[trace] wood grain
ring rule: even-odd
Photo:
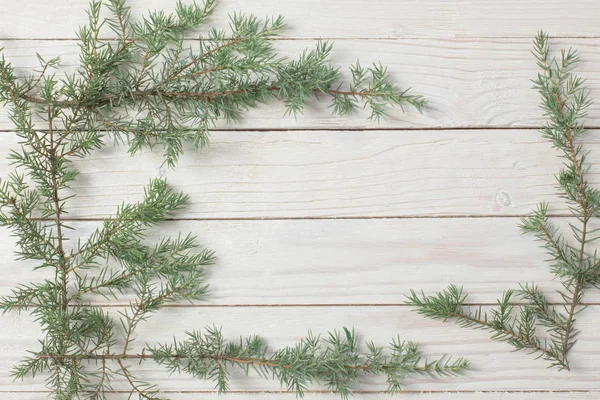
[[[171,185],[191,196],[190,205],[178,214],[179,218],[213,219],[218,218],[326,218],[445,216],[497,216],[528,215],[540,201],[551,201],[551,213],[568,213],[565,203],[556,196],[554,173],[560,169],[561,162],[553,148],[534,130],[450,130],[446,131],[383,131],[361,132],[348,131],[268,132],[219,132],[214,134],[209,148],[201,151],[189,151],[182,158],[176,170],[163,168],[160,150],[130,157],[123,148],[107,147],[74,164],[82,172],[72,187],[78,196],[69,202],[70,218],[87,218],[111,215],[119,204],[139,200],[147,183],[152,177],[166,176]],[[588,178],[591,184],[600,184],[596,154],[600,154],[600,130],[586,134],[585,150],[591,151],[591,170]],[[0,154],[6,154],[18,142],[13,134],[1,134],[0,139]],[[0,170],[9,170],[3,155],[0,159]]]
[[[596,400],[599,393],[593,392],[525,392],[521,391],[513,392],[462,392],[458,393],[448,392],[414,392],[406,391],[392,397],[403,400],[543,400]],[[294,393],[280,392],[230,392],[225,395],[202,391],[165,391],[162,396],[172,400],[213,400],[217,399],[246,400],[293,400],[297,397]],[[47,400],[48,392],[40,391],[30,392],[3,392],[2,395],[4,400]],[[353,400],[390,400],[390,395],[385,393],[355,392],[352,397]],[[310,393],[304,397],[309,400],[340,400],[339,395],[328,393]],[[107,395],[107,400],[122,400],[129,393],[116,393]]]
[[[354,326],[361,340],[372,340],[375,344],[384,346],[393,338],[399,335],[401,339],[421,341],[424,357],[436,357],[446,353],[470,359],[473,370],[462,378],[436,379],[420,377],[407,381],[406,389],[414,391],[446,391],[585,390],[600,391],[600,383],[597,378],[600,368],[598,364],[600,332],[596,328],[600,313],[600,306],[592,306],[579,315],[578,324],[582,331],[571,353],[572,372],[561,372],[545,369],[546,363],[523,352],[512,352],[507,344],[490,340],[487,332],[461,328],[453,324],[425,319],[404,307],[351,308],[342,310],[335,307],[305,307],[278,309],[255,307],[233,308],[178,308],[158,313],[140,327],[131,351],[139,351],[144,343],[171,342],[174,334],[180,338],[185,330],[200,329],[206,326],[222,326],[224,336],[238,341],[240,335],[255,334],[264,336],[273,349],[294,343],[307,333],[309,327],[315,335],[346,326]],[[29,349],[35,348],[40,334],[36,323],[25,315],[9,314],[3,317],[3,328],[0,333],[0,385],[4,391],[43,390],[43,377],[14,383],[6,371]],[[131,363],[132,371],[166,390],[214,390],[213,383],[196,381],[185,376],[170,375],[151,363]],[[232,372],[230,385],[233,390],[250,391],[281,390],[277,382],[269,382]],[[360,389],[370,391],[380,391],[386,388],[382,379],[366,379]],[[115,390],[128,389],[120,377],[113,381]]]
[[[231,124],[221,121],[217,123],[216,129],[358,129],[481,128],[497,128],[540,127],[545,122],[537,94],[531,88],[530,80],[537,75],[537,67],[530,53],[531,38],[518,39],[474,39],[452,40],[414,39],[400,41],[380,40],[375,41],[347,40],[336,42],[331,60],[342,69],[346,82],[349,74],[347,66],[360,59],[363,64],[379,61],[386,65],[400,87],[412,87],[413,93],[423,95],[429,102],[422,115],[408,108],[405,114],[398,110],[390,110],[389,117],[378,122],[367,121],[368,113],[360,112],[348,117],[331,117],[326,97],[322,97],[322,105],[313,100],[302,115],[284,117],[284,109],[280,104],[272,102],[247,112],[239,122]],[[61,55],[61,68],[56,73],[73,72],[78,64],[78,44],[72,41],[0,41],[5,56],[17,69],[19,75],[26,76],[39,69],[38,52],[47,59]],[[576,71],[586,80],[592,96],[600,92],[600,40],[562,39],[551,41],[555,49],[574,47],[581,52],[581,62]],[[275,42],[275,47],[282,55],[294,57],[304,49],[315,45],[315,41],[299,40]],[[600,119],[600,101],[590,107],[589,123],[593,125]],[[0,130],[10,130],[12,125],[4,109],[0,113]],[[190,46],[197,47],[197,43],[189,42]]]
[[[546,256],[533,237],[519,235],[516,218],[487,219],[425,219],[229,221],[181,221],[168,223],[152,232],[151,239],[191,232],[199,236],[200,244],[217,252],[217,263],[207,269],[207,280],[211,288],[206,302],[196,303],[200,307],[258,305],[275,307],[297,305],[340,305],[341,314],[351,305],[363,305],[360,310],[368,314],[374,305],[402,305],[410,289],[423,290],[430,294],[443,289],[450,283],[463,285],[470,302],[494,304],[505,289],[518,287],[518,283],[536,282],[554,302],[561,300],[553,290],[562,288],[549,271],[549,264],[543,261]],[[0,262],[6,272],[0,276],[0,295],[9,294],[11,288],[25,281],[52,278],[52,271],[32,270],[36,263],[17,262],[12,255],[15,240],[4,228],[0,233]],[[66,232],[71,246],[79,236],[86,238],[98,224],[93,222],[70,223],[76,231]],[[590,289],[584,300],[588,303],[600,303],[600,291]],[[121,297],[112,304],[127,304],[130,297]],[[102,305],[109,301],[102,297],[95,299]]]
[[[520,391],[514,392],[462,392],[458,393],[446,392],[412,392],[406,391],[392,397],[403,400],[543,400],[597,400],[598,392],[524,392]],[[209,392],[187,391],[167,391],[162,395],[172,400],[212,400],[216,399],[247,400],[293,400],[297,397],[294,393],[244,392],[229,392],[226,396]],[[47,400],[48,392],[40,391],[30,392],[3,392],[2,395],[4,400]],[[355,392],[352,397],[353,400],[390,400],[390,395],[385,393]],[[325,393],[310,393],[304,397],[309,400],[339,400],[340,398],[337,394]],[[124,392],[107,395],[107,400],[120,400],[127,396]]]
[[[284,35],[293,38],[333,37],[340,38],[386,38],[431,37],[440,38],[533,36],[537,29],[543,28],[558,36],[599,36],[597,20],[600,6],[596,0],[563,1],[521,0],[414,0],[392,1],[331,0],[327,1],[305,0],[300,3],[292,0],[263,0],[259,2],[250,2],[239,0],[220,0],[210,24],[205,26],[227,27],[227,15],[237,11],[256,14],[260,16],[285,15],[289,26]],[[0,4],[0,15],[11,15],[0,31],[1,38],[74,38],[76,27],[87,22],[86,12],[88,0],[60,0],[49,2],[42,0],[3,0]],[[136,0],[127,2],[132,5],[132,13],[138,17],[153,9],[174,9],[175,0]]]
[[[593,99],[600,93],[600,3],[596,0],[557,1],[527,0],[303,0],[263,0],[259,1],[221,0],[208,26],[226,27],[228,12],[252,12],[260,16],[285,14],[289,26],[273,46],[284,55],[292,57],[321,38],[337,38],[331,60],[344,69],[358,58],[364,63],[382,61],[402,87],[411,86],[430,101],[424,114],[395,112],[379,124],[367,121],[365,112],[343,118],[331,118],[325,106],[312,101],[299,118],[284,117],[280,104],[262,105],[234,124],[217,123],[209,149],[186,153],[175,172],[162,167],[160,149],[130,158],[124,148],[108,147],[75,164],[82,172],[72,189],[78,196],[69,203],[71,223],[84,238],[99,223],[96,219],[110,215],[121,202],[137,201],[150,177],[167,176],[172,186],[191,195],[190,205],[151,237],[190,231],[198,234],[202,245],[217,251],[218,263],[208,273],[211,290],[207,302],[168,308],[141,326],[134,346],[172,339],[184,331],[216,324],[232,339],[251,332],[263,335],[274,348],[294,343],[310,329],[317,333],[353,325],[361,336],[384,346],[393,336],[419,341],[426,356],[434,357],[446,353],[470,359],[474,370],[462,378],[440,380],[416,379],[396,398],[415,400],[592,400],[600,397],[599,347],[600,291],[590,290],[585,300],[591,304],[576,321],[582,332],[572,352],[573,372],[547,371],[545,362],[524,353],[511,353],[508,345],[491,341],[488,334],[422,318],[400,303],[410,287],[432,292],[454,282],[464,285],[474,303],[492,304],[502,290],[534,279],[546,292],[558,288],[548,269],[543,252],[530,236],[521,237],[517,228],[518,217],[529,213],[539,201],[549,200],[557,222],[565,230],[567,208],[556,198],[553,174],[561,167],[555,153],[535,129],[545,123],[537,95],[529,86],[538,69],[529,52],[533,35],[540,27],[552,34],[554,48],[573,47],[581,52],[580,75],[586,79]],[[38,67],[36,51],[47,58],[62,55],[61,73],[75,71],[78,57],[75,29],[85,22],[88,0],[1,0],[0,5],[0,45],[21,76]],[[13,383],[9,370],[43,336],[30,315],[7,314],[0,319],[0,399],[36,400],[49,397],[41,378]],[[131,366],[141,377],[157,383],[173,400],[219,398],[211,384],[167,373],[150,364]],[[16,240],[3,227],[0,232],[0,295],[8,294],[12,286],[45,276],[43,271],[32,272],[33,263],[16,261],[12,253]],[[276,384],[232,374],[232,400],[294,399]],[[11,169],[4,157],[18,143],[5,109],[0,111],[0,177]],[[589,182],[599,186],[600,130],[593,130],[583,138],[592,163]],[[128,0],[137,19],[149,9],[173,9],[175,0]],[[383,400],[384,381],[368,379],[354,399]],[[600,128],[600,101],[590,109],[588,126]],[[321,400],[339,399],[338,394],[311,393],[307,398]],[[191,47],[205,29],[189,34]],[[127,392],[118,392],[108,399],[126,399]],[[127,390],[124,381],[117,379],[115,389]]]

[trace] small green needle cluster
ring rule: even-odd
[[[589,186],[586,176],[590,166],[585,162],[587,154],[579,140],[585,131],[582,120],[586,115],[590,102],[583,85],[584,81],[573,74],[573,69],[578,60],[578,54],[575,50],[562,51],[560,58],[551,57],[547,34],[540,32],[534,41],[533,53],[541,70],[533,82],[542,99],[541,106],[549,120],[542,130],[542,136],[556,148],[565,165],[556,176],[560,197],[565,200],[576,223],[569,223],[572,239],[566,239],[559,228],[550,221],[547,202],[540,204],[532,215],[521,220],[520,227],[523,233],[533,234],[540,241],[548,256],[551,271],[562,284],[562,289],[557,291],[562,300],[559,306],[551,305],[546,296],[535,284],[520,284],[519,289],[506,291],[498,302],[498,306],[485,313],[482,308],[472,310],[464,306],[467,296],[460,287],[452,285],[443,291],[431,296],[411,291],[407,303],[416,307],[418,312],[429,318],[450,319],[456,320],[461,326],[478,328],[491,331],[494,339],[506,341],[517,349],[529,351],[550,362],[550,366],[570,370],[568,354],[574,343],[578,332],[575,326],[576,317],[584,308],[582,303],[585,290],[600,284],[600,260],[595,249],[590,244],[600,238],[597,229],[591,229],[589,223],[591,219],[600,216],[600,191]],[[510,304],[514,296],[525,305],[515,308]]]
[[[151,180],[140,202],[122,205],[88,237],[74,240],[75,227],[66,218],[74,193],[70,186],[79,174],[72,161],[104,146],[110,139],[127,144],[132,154],[144,147],[163,146],[165,163],[173,167],[187,142],[199,147],[207,142],[210,128],[218,119],[235,120],[260,102],[281,101],[292,115],[302,111],[303,106],[313,95],[330,96],[332,113],[344,116],[359,107],[369,108],[373,119],[381,117],[389,106],[411,105],[420,110],[425,101],[397,88],[381,65],[364,68],[358,63],[351,67],[352,81],[346,90],[339,85],[340,72],[327,61],[332,46],[323,42],[292,60],[277,56],[272,49],[272,40],[283,27],[283,18],[265,19],[233,14],[229,33],[213,29],[192,48],[187,46],[183,33],[204,23],[215,6],[213,0],[185,5],[179,2],[173,15],[157,10],[135,23],[124,0],[91,1],[88,25],[79,29],[80,67],[76,73],[55,76],[60,59],[40,60],[41,69],[29,78],[20,77],[3,57],[0,61],[0,102],[7,107],[21,144],[9,157],[16,169],[0,181],[0,225],[7,227],[16,235],[19,259],[36,261],[36,268],[46,272],[45,280],[20,285],[0,300],[0,310],[30,312],[44,332],[38,348],[13,369],[15,378],[43,375],[53,399],[106,399],[116,378],[129,383],[132,395],[147,399],[160,398],[158,388],[138,377],[130,363],[151,360],[173,371],[184,372],[202,380],[212,380],[220,391],[227,391],[229,369],[254,370],[262,377],[278,379],[284,387],[302,395],[312,383],[322,383],[347,397],[363,375],[384,375],[392,393],[401,389],[404,380],[414,375],[446,376],[459,374],[468,367],[463,359],[422,360],[414,343],[394,341],[387,352],[371,343],[361,352],[354,333],[346,330],[323,339],[311,335],[296,345],[270,353],[261,338],[253,337],[239,343],[226,342],[219,330],[211,328],[204,333],[189,333],[187,340],[166,344],[153,344],[136,351],[132,345],[139,325],[170,302],[191,302],[204,299],[207,291],[204,268],[214,262],[214,252],[200,247],[194,234],[166,237],[149,245],[148,233],[184,207],[188,197],[171,189],[164,179]],[[98,301],[102,298],[124,309],[119,314],[107,312]],[[109,28],[117,39],[100,39]],[[112,17],[101,18],[103,6],[108,8]]]

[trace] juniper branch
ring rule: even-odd
[[[4,79],[5,90],[30,104],[49,105],[56,109],[67,131],[88,132],[87,141],[79,141],[79,146],[59,146],[65,155],[84,155],[92,149],[101,145],[102,131],[129,144],[130,152],[134,153],[143,147],[159,144],[165,147],[165,160],[170,166],[174,166],[185,142],[200,146],[206,144],[210,127],[219,119],[235,120],[241,117],[242,112],[262,102],[280,100],[286,107],[286,113],[295,114],[302,112],[305,103],[316,94],[330,95],[332,114],[346,115],[361,107],[371,109],[371,119],[380,119],[389,107],[411,105],[420,111],[425,103],[422,97],[398,88],[383,66],[376,64],[365,68],[358,62],[351,67],[352,80],[347,90],[342,89],[340,70],[327,62],[333,46],[323,41],[294,59],[280,57],[272,50],[272,41],[284,27],[283,17],[268,18],[262,21],[256,17],[235,14],[231,17],[230,32],[213,30],[199,42],[199,49],[184,49],[184,33],[206,21],[215,4],[213,0],[187,6],[178,3],[175,14],[154,11],[141,22],[131,22],[128,8],[123,0],[109,0],[108,5],[114,16],[104,21],[100,18],[101,0],[91,4],[89,25],[80,29],[82,73],[70,75],[61,80],[62,86],[51,99],[43,97],[37,80],[58,63],[58,58],[45,63],[39,78],[31,78],[23,91],[13,79]],[[97,38],[104,24],[110,26],[117,36],[117,45]],[[12,74],[11,66],[3,61],[7,73]]]
[[[248,374],[252,371],[266,380],[271,376],[278,378],[287,389],[302,396],[311,384],[317,381],[323,383],[346,398],[362,376],[373,375],[384,375],[387,380],[389,393],[401,391],[405,378],[415,375],[442,376],[457,376],[469,365],[464,359],[443,358],[432,360],[423,360],[415,343],[395,339],[390,344],[387,356],[383,348],[367,342],[366,351],[360,349],[355,333],[347,328],[329,333],[325,338],[310,334],[295,345],[286,347],[271,353],[262,338],[255,335],[235,342],[226,341],[219,328],[211,327],[202,332],[189,332],[186,340],[155,346],[147,346],[142,353],[94,354],[79,354],[67,358],[83,360],[101,360],[105,362],[117,362],[125,373],[127,360],[151,360],[166,367],[173,373],[183,372],[203,380],[212,380],[219,391],[225,393],[228,389],[229,368],[237,368]],[[60,359],[58,354],[37,354],[37,360]]]
[[[418,312],[430,318],[455,319],[463,326],[471,326],[494,331],[494,339],[506,340],[518,350],[528,350],[549,361],[551,366],[570,371],[569,351],[575,343],[578,332],[575,327],[576,316],[584,308],[582,304],[585,291],[591,287],[597,287],[600,280],[600,263],[596,251],[590,252],[590,243],[598,239],[597,230],[590,230],[589,221],[598,215],[600,208],[600,192],[588,184],[586,177],[589,167],[583,147],[579,140],[585,131],[582,121],[590,104],[583,80],[574,75],[573,70],[579,58],[577,51],[571,49],[562,51],[559,59],[551,56],[547,34],[540,32],[535,39],[533,53],[541,71],[533,82],[542,99],[541,106],[549,120],[542,130],[542,137],[550,142],[564,161],[564,167],[556,176],[560,196],[564,199],[579,225],[569,224],[573,238],[568,241],[548,219],[548,203],[541,203],[531,216],[522,219],[520,226],[523,233],[533,234],[548,254],[551,271],[564,287],[557,292],[562,300],[562,311],[550,305],[545,296],[535,284],[521,284],[518,290],[505,292],[497,308],[485,314],[480,308],[473,313],[465,310],[463,305],[466,298],[461,289],[453,285],[442,292],[429,296],[412,291],[407,299],[407,303],[416,307]],[[515,316],[508,300],[514,292],[525,304]],[[538,332],[538,328],[543,328],[548,337],[544,338]]]
[[[492,332],[492,338],[497,340],[506,341],[518,350],[524,350],[534,353],[555,365],[566,367],[561,353],[538,338],[536,330],[536,310],[532,307],[523,307],[520,313],[515,316],[510,301],[515,292],[507,290],[498,301],[498,307],[486,313],[481,306],[473,310],[465,305],[467,297],[463,289],[451,284],[447,289],[432,295],[411,291],[407,298],[407,303],[417,308],[417,312],[429,318],[441,319],[445,322],[449,320],[455,320],[461,327],[481,329]]]

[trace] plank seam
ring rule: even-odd
[[[270,41],[316,41],[320,40],[343,41],[406,41],[429,40],[459,41],[482,40],[503,40],[526,39],[532,39],[532,36],[521,35],[509,36],[464,36],[458,35],[453,37],[447,36],[417,36],[395,37],[314,37],[283,37],[268,39]],[[39,37],[0,37],[0,41],[48,41],[46,42],[56,41],[79,42],[78,38],[60,37],[47,38]],[[596,35],[588,35],[578,36],[566,35],[560,36],[550,36],[551,39],[588,40],[599,40],[600,36]],[[189,37],[183,39],[186,41],[205,41],[209,39]],[[107,41],[114,41],[118,38],[112,37],[103,37],[98,40]]]
[[[542,394],[553,393],[600,393],[600,391],[594,390],[577,389],[569,390],[541,390],[537,389],[531,390],[442,390],[413,390],[407,389],[397,393],[397,395],[408,394],[430,394],[453,393],[461,394],[462,393],[482,393],[486,394],[505,393],[512,393],[516,394],[523,393],[538,393]],[[283,390],[229,390],[226,394],[285,394],[294,395],[294,392]],[[210,390],[167,390],[160,390],[161,393],[176,394],[218,394],[218,391]],[[42,390],[25,390],[21,391],[15,390],[0,390],[0,393],[11,393],[15,394],[24,393],[40,394],[51,393],[50,391]],[[354,390],[353,394],[390,394],[383,390]],[[336,392],[325,390],[306,390],[304,394],[337,394]],[[130,390],[114,390],[112,391],[107,391],[107,393],[130,393]]]
[[[385,308],[390,307],[415,307],[411,305],[400,303],[384,303],[380,304],[374,303],[353,303],[345,304],[341,303],[333,304],[320,303],[310,304],[221,304],[170,304],[168,303],[161,306],[165,308],[330,308],[336,308],[367,307],[376,308],[380,307]],[[118,303],[114,304],[108,303],[93,303],[92,305],[96,307],[109,308],[118,308],[130,306],[130,303]],[[498,302],[492,302],[488,303],[462,303],[466,307],[488,307],[497,306]],[[582,306],[600,306],[600,302],[583,302]],[[564,305],[564,303],[556,302],[548,302],[549,305],[554,306]],[[519,306],[524,305],[527,303],[511,302],[509,304],[513,306]],[[33,306],[29,308],[35,308]]]
[[[500,130],[507,131],[527,130],[539,131],[545,127],[539,126],[491,126],[486,125],[482,126],[456,127],[400,127],[396,128],[390,127],[368,127],[364,128],[336,127],[296,128],[215,128],[210,130],[210,132],[221,132],[225,133],[232,132],[245,132],[249,133],[258,132],[288,133],[301,132],[391,132],[414,131],[496,131]],[[600,130],[600,125],[584,126],[585,130]],[[0,129],[0,133],[14,133],[14,130],[6,129]],[[47,130],[39,129],[38,132],[47,132]],[[186,131],[193,131],[192,128]]]
[[[393,220],[416,219],[513,219],[526,217],[532,214],[530,212],[525,214],[515,214],[493,215],[488,214],[472,215],[425,215],[369,216],[311,216],[289,217],[196,217],[174,218],[166,218],[164,222],[207,221],[284,221],[307,220]],[[111,217],[78,217],[64,218],[63,220],[69,222],[102,222]],[[548,217],[561,219],[574,218],[572,214],[554,214],[548,213]],[[32,221],[45,222],[53,222],[53,220],[38,218],[31,218]]]

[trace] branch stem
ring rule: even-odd
[[[156,358],[156,355],[145,353],[120,353],[118,354],[95,354],[73,355],[57,355],[59,354],[38,355],[36,359],[45,359],[62,360],[66,359],[83,360],[92,360],[115,361],[122,367],[124,360],[151,360]],[[169,358],[181,360],[191,358],[198,359],[212,360],[216,362],[229,362],[239,364],[261,366],[271,368],[287,369],[291,367],[291,364],[286,364],[277,362],[271,359],[264,358],[242,357],[234,357],[215,354],[202,354],[197,357],[182,356],[177,354],[173,354]],[[372,372],[373,368],[364,364],[346,364],[341,367],[347,369],[361,370],[365,372]],[[413,369],[418,372],[426,372],[429,370],[421,365]],[[382,369],[391,371],[395,369],[393,365],[382,365]],[[457,368],[450,366],[446,366],[443,368],[449,371]]]
[[[571,160],[574,165],[578,180],[579,200],[582,215],[580,219],[582,224],[580,242],[579,257],[578,259],[580,269],[583,265],[585,254],[587,227],[590,218],[588,208],[589,200],[583,171],[574,142],[572,130],[567,126],[565,131],[567,142],[567,148],[570,153]],[[562,348],[562,358],[566,360],[568,352],[570,348],[571,337],[573,332],[574,318],[576,312],[576,308],[579,303],[582,292],[584,288],[585,280],[584,274],[579,274],[575,282],[575,286],[572,293],[571,302],[569,306]],[[563,115],[563,108],[564,104],[558,92],[556,92],[556,99],[558,106],[558,111]]]

